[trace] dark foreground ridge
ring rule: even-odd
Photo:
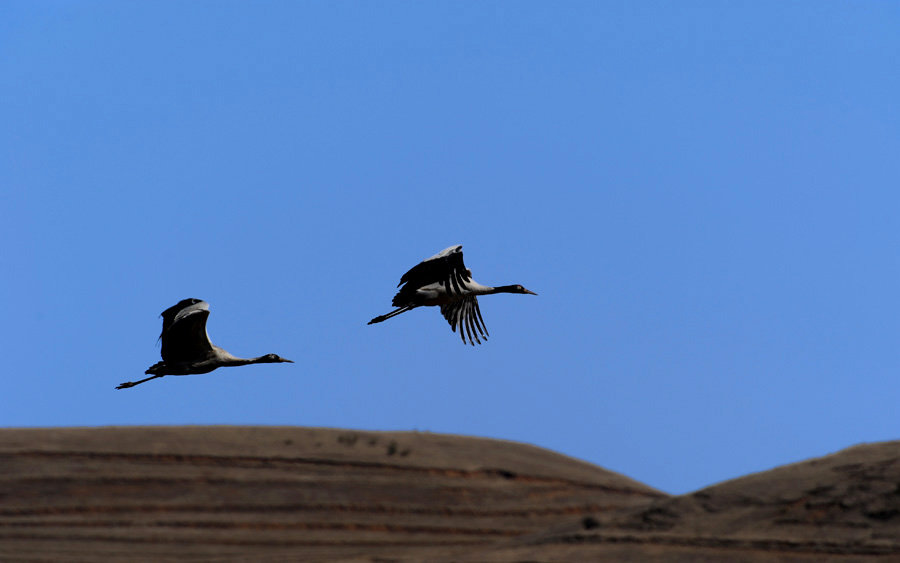
[[[831,455],[734,480],[687,495],[669,496],[619,474],[533,446],[505,441],[414,432],[370,432],[284,427],[219,427],[0,429],[0,561],[513,561],[888,561],[900,558],[900,441],[859,446]]]

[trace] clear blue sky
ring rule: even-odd
[[[900,438],[900,229],[900,2],[632,2],[217,2],[4,2],[0,21],[0,229],[3,378],[0,426],[160,424],[269,424],[445,432],[519,440],[557,450],[676,493],[863,442]],[[491,340],[478,348],[464,346],[435,309],[420,309],[372,327],[366,321],[388,311],[399,277],[419,260],[459,243],[476,280],[489,285],[521,283],[540,296],[498,295],[480,300]],[[298,363],[225,369],[203,376],[164,378],[133,389],[114,390],[158,360],[159,312],[186,296],[209,300],[211,339],[238,356],[276,352]]]

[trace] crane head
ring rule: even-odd
[[[266,354],[258,359],[258,363],[294,363],[293,361],[281,357],[276,354]]]

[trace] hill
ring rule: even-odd
[[[310,561],[581,561],[592,558],[625,561],[862,561],[900,555],[900,442],[859,446],[828,456],[723,483],[688,495],[670,496],[614,472],[533,446],[499,440],[410,432],[369,432],[312,428],[222,427],[149,427],[0,430],[0,561],[208,561],[213,560]]]

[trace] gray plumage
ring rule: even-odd
[[[147,381],[167,375],[187,375],[208,373],[220,367],[238,366],[259,363],[294,363],[275,354],[268,354],[254,358],[241,358],[234,356],[225,350],[212,344],[207,333],[206,325],[209,314],[209,304],[201,299],[188,298],[162,312],[163,326],[160,336],[162,361],[158,362],[145,371],[152,376],[133,382],[124,382],[115,388],[120,389],[129,388]]]
[[[368,324],[380,323],[392,317],[420,306],[439,306],[442,314],[454,332],[458,331],[463,343],[481,344],[481,339],[487,340],[488,333],[481,315],[477,296],[501,293],[513,293],[538,295],[520,285],[510,285],[494,287],[481,285],[473,280],[471,272],[464,265],[461,244],[448,248],[414,266],[402,276],[398,287],[402,286],[391,302],[398,309],[374,318]]]

